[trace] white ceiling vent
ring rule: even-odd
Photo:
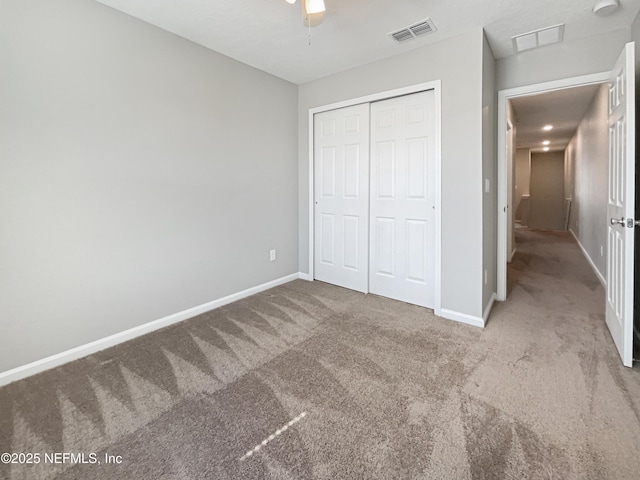
[[[555,43],[559,43],[563,40],[564,30],[564,23],[552,26],[512,37],[512,40],[515,53],[517,53],[528,50]]]
[[[389,34],[396,42],[400,43],[422,35],[437,31],[437,29],[431,20],[428,18],[419,22],[390,33]]]

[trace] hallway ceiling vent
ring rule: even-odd
[[[528,50],[556,43],[562,42],[564,33],[565,24],[560,24],[540,29],[512,37],[513,46],[515,54]]]
[[[393,38],[397,43],[401,43],[423,35],[437,31],[437,29],[432,21],[428,18],[419,22],[396,31],[389,33],[389,36]]]

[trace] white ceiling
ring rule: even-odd
[[[542,141],[550,140],[550,150],[564,150],[574,134],[580,121],[584,115],[599,86],[598,84],[564,89],[546,93],[515,98],[511,102],[516,114],[516,146],[520,148],[530,148],[534,151],[541,151],[543,147]],[[542,130],[543,126],[548,124],[553,125],[553,130],[546,132]]]
[[[511,36],[560,23],[566,23],[565,42],[630,26],[640,9],[640,0],[620,0],[622,6],[610,16],[600,18],[591,12],[595,0],[325,0],[326,10],[323,24],[312,29],[312,46],[308,45],[308,30],[302,24],[301,0],[292,6],[283,0],[96,0],[102,3],[252,66],[297,84],[303,83],[454,36],[474,27],[484,27],[495,56],[499,58],[512,55]],[[439,31],[400,45],[390,39],[387,34],[427,17],[432,19]]]

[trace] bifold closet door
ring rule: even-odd
[[[434,91],[428,91],[377,102],[371,104],[370,251],[370,273],[369,286],[370,292],[418,305],[433,308],[434,303],[435,259],[435,115]]]
[[[314,275],[315,279],[362,292],[368,293],[369,165],[369,103],[320,113],[314,116],[314,193],[315,199],[314,232]]]

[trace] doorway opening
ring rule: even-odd
[[[517,102],[528,109],[546,95],[559,96],[584,87],[593,89],[608,81],[609,71],[597,74],[589,75],[511,89],[499,92],[498,105],[498,148],[498,203],[501,209],[498,220],[498,266],[497,299],[504,302],[507,298],[507,265],[515,253],[516,211],[520,221],[520,226],[530,224],[531,201],[530,190],[530,169],[532,153],[550,153],[554,150],[564,151],[576,130],[569,128],[564,132],[564,137],[558,136],[557,144],[552,145],[551,131],[555,129],[554,135],[563,133],[563,127],[557,127],[545,120],[544,107],[538,112],[528,116],[529,120],[524,121],[518,147],[518,125],[513,103]],[[518,159],[517,151],[520,147],[520,181],[519,190],[515,190]],[[570,216],[571,207],[563,202],[562,213],[566,210]],[[553,129],[546,131],[541,129],[550,124]],[[549,145],[540,143],[549,140]],[[526,170],[528,164],[528,180]],[[562,191],[562,199],[566,198]],[[575,125],[582,119],[578,118]],[[543,151],[548,146],[548,152]]]
[[[508,263],[512,262],[515,254],[523,241],[532,249],[535,241],[576,241],[600,282],[605,286],[607,232],[605,228],[607,196],[608,130],[606,125],[608,114],[608,86],[603,82],[511,98],[507,102],[507,113],[509,124],[507,158],[507,187],[509,191],[507,206],[508,237],[507,241]],[[514,269],[507,268],[507,296],[514,283]]]
[[[565,183],[569,183],[570,198],[565,197],[563,209],[556,205],[554,215],[564,214],[564,227],[574,233],[578,244],[599,278],[606,284],[604,299],[605,307],[605,322],[624,365],[629,367],[633,365],[634,257],[635,226],[640,226],[635,217],[635,45],[632,41],[626,44],[611,71],[501,91],[498,96],[498,144],[506,148],[498,148],[498,199],[500,207],[498,214],[498,300],[507,300],[507,263],[512,253],[507,247],[513,247],[513,231],[515,227],[513,162],[508,161],[509,157],[515,158],[515,131],[507,128],[510,114],[515,117],[511,101],[534,94],[552,93],[575,87],[589,86],[606,83],[608,87],[598,88],[600,100],[591,102],[596,114],[591,118],[582,120],[573,140],[565,147]],[[589,157],[590,137],[594,135],[602,139],[596,142],[596,150],[604,150],[593,163],[602,164],[604,174],[597,175],[598,166],[584,165]],[[549,133],[555,127],[549,122],[537,127]],[[578,169],[591,171],[586,175],[587,185],[580,185],[583,180]],[[532,199],[529,198],[529,222],[532,221]],[[583,221],[586,217],[588,225],[592,228],[584,228]],[[577,215],[572,215],[577,208]]]

